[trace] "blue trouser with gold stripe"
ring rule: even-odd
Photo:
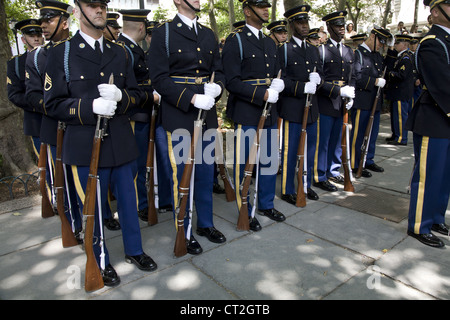
[[[132,121],[133,125],[134,133],[139,150],[139,155],[137,159],[136,158],[137,172],[136,182],[138,201],[138,210],[142,210],[148,207],[147,197],[146,180],[146,166],[148,149],[149,137],[150,124],[147,122]]]
[[[129,162],[118,167],[104,168],[98,168],[98,175],[100,183],[101,210],[105,209],[109,186],[117,199],[117,205],[119,220],[121,225],[124,250],[126,255],[134,256],[143,253],[140,228],[137,212],[137,201],[135,184],[134,179],[136,174],[134,162]],[[72,171],[81,210],[83,210],[85,195],[89,172],[89,166],[78,166],[72,165]],[[100,230],[100,225],[99,220],[98,201],[96,201],[95,212],[94,243],[94,252],[98,263],[100,266],[100,255],[102,252],[101,244],[99,240],[103,230]],[[109,255],[105,244],[104,246],[105,262],[105,266],[109,265]]]
[[[276,122],[273,126],[265,128],[261,134],[260,147],[260,157],[258,177],[257,208],[260,210],[271,209],[275,207],[273,202],[275,195],[277,173],[278,171],[278,161],[279,145]],[[245,165],[256,134],[256,126],[247,126],[235,123],[235,129],[234,172],[234,182],[236,195],[236,199],[239,209],[241,205],[240,185],[244,176]],[[253,201],[248,201],[249,217],[251,214]]]
[[[406,129],[406,121],[411,108],[412,101],[402,101],[398,100],[392,102],[392,114],[391,112],[392,120],[392,128],[394,136],[394,141],[401,143],[407,143],[408,133]]]
[[[197,227],[204,228],[213,227],[213,196],[212,192],[213,188],[214,152],[212,149],[212,154],[205,155],[205,150],[207,146],[214,145],[214,137],[204,138],[200,136],[198,140],[197,149],[195,157],[195,165],[193,170],[194,178],[194,187],[193,200],[197,216]],[[172,193],[172,205],[174,209],[178,207],[179,195],[179,186],[183,173],[188,154],[190,150],[191,136],[187,134],[182,134],[166,132],[168,144],[168,154],[170,162],[170,174],[169,176]],[[188,202],[184,221],[186,234],[190,231],[189,236],[192,231],[189,227],[190,220],[189,217],[189,200]],[[213,140],[208,140],[210,138]]]
[[[314,182],[322,182],[327,180],[328,178],[340,175],[341,159],[342,148],[341,147],[341,141],[343,121],[342,116],[338,117],[326,116],[328,115],[320,114],[317,123],[317,144],[314,165]]]
[[[302,128],[302,123],[291,122],[284,119],[283,124],[282,155],[281,190],[281,194],[295,194],[297,190],[295,188],[295,183],[297,176],[296,170],[298,149]],[[307,187],[310,188],[314,165],[314,157],[316,148],[317,132],[317,124],[316,122],[308,124],[306,128],[307,138],[306,142],[307,150],[304,159],[307,163],[307,174],[306,178],[307,182]],[[302,172],[304,168],[299,168]]]
[[[448,204],[450,192],[450,139],[434,138],[419,135],[414,132],[413,136],[415,159],[416,159],[410,187],[410,204],[408,222],[408,230],[418,234],[423,234],[430,233],[432,224],[445,223],[445,215]]]
[[[363,143],[366,129],[370,118],[371,110],[353,109],[352,108],[351,113],[352,128],[350,136],[351,150],[351,157],[350,155],[351,167],[353,169],[358,169],[360,161],[362,152],[361,148]],[[366,157],[365,165],[369,165],[374,163],[374,159],[376,146],[376,142],[378,135],[379,131],[380,115],[380,111],[375,111],[374,116],[371,133],[369,139],[369,145]]]

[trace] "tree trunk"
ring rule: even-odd
[[[229,14],[230,31],[233,31],[234,28],[233,25],[236,21],[234,7],[234,0],[228,0]]]
[[[272,0],[271,15],[271,22],[276,21],[276,16],[277,0]]]
[[[208,3],[209,4],[208,9],[208,13],[210,22],[210,26],[218,38],[219,34],[217,24],[214,12],[214,0],[209,0]]]
[[[23,135],[23,111],[8,101],[7,94],[6,81],[0,81],[0,161],[1,165],[0,172],[0,177],[12,175],[16,176],[25,172],[33,172],[37,168],[32,156],[30,138]],[[8,27],[6,19],[5,4],[5,0],[0,0],[0,79],[6,79],[6,70],[7,62],[11,56],[11,50],[7,35]]]

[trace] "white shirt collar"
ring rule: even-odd
[[[443,29],[444,30],[449,34],[450,34],[450,28],[440,25],[437,24],[435,25]]]
[[[331,38],[330,39],[333,45],[337,47],[338,42]],[[343,45],[340,45],[339,50],[341,55],[342,55]],[[340,41],[339,44],[342,44]]]
[[[361,45],[363,47],[369,51],[369,52],[373,52],[372,51],[369,47],[364,41]]]
[[[196,26],[197,16],[193,19],[191,19],[185,16],[180,13],[177,13],[178,17],[190,28],[192,28],[194,26],[196,33],[197,31]]]
[[[94,38],[88,35],[80,30],[79,31],[79,32],[83,39],[95,50],[95,42],[98,40],[100,44],[100,48],[102,51],[103,53],[103,35],[98,39],[94,39]]]
[[[302,40],[294,36],[292,36],[292,37],[297,44],[298,45],[301,47],[304,46],[302,45],[307,43],[303,41],[305,41],[306,40]]]
[[[259,31],[262,31],[262,29],[258,29],[248,24],[245,25],[250,29],[250,30],[256,37],[257,38],[259,39]]]
[[[399,52],[397,56],[400,57],[400,55],[404,53],[404,52],[408,50],[409,49],[404,49],[406,50],[401,50],[403,51]]]
[[[133,43],[136,45],[138,45],[131,37],[124,33],[121,33],[124,37],[128,39]]]

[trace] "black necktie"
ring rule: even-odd
[[[340,43],[337,43],[337,48],[340,55],[341,55],[340,48]]]
[[[258,35],[260,43],[261,43],[262,48],[264,48],[264,40],[263,36],[262,31],[259,31]]]
[[[98,40],[96,41],[95,42],[95,49],[96,55],[100,58],[101,58],[102,52],[100,48],[100,44]]]
[[[301,45],[301,54],[304,56],[306,56],[306,44],[305,40],[302,40]]]
[[[195,38],[197,38],[197,34],[195,26],[195,21],[192,25],[191,30],[192,31]]]

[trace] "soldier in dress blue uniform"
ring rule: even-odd
[[[143,251],[139,223],[137,214],[136,191],[134,183],[135,172],[135,161],[139,152],[128,116],[128,111],[139,106],[145,95],[139,88],[134,75],[131,59],[126,48],[103,37],[102,30],[106,24],[106,16],[107,0],[84,0],[75,2],[74,15],[80,22],[80,29],[71,39],[59,43],[49,50],[48,60],[53,62],[47,65],[45,72],[45,102],[49,114],[66,123],[67,127],[64,137],[62,161],[71,166],[81,207],[84,203],[86,187],[89,173],[92,147],[98,116],[109,116],[106,134],[101,143],[98,167],[98,175],[100,191],[97,195],[96,218],[94,232],[94,237],[98,240],[94,244],[94,252],[106,286],[118,285],[120,279],[109,261],[109,255],[102,236],[103,232],[98,206],[104,208],[109,186],[117,199],[118,213],[121,226],[126,261],[137,265],[140,270],[151,271],[157,268],[156,263]],[[112,73],[115,84],[108,84]]]
[[[21,31],[22,35],[22,40],[26,48],[26,52],[10,59],[7,63],[7,85],[8,99],[15,105],[24,110],[23,129],[25,135],[31,137],[35,154],[39,158],[40,140],[40,130],[42,118],[42,107],[40,110],[36,110],[27,100],[25,96],[26,91],[25,80],[25,65],[28,53],[34,48],[43,44],[42,30],[40,26],[40,21],[36,19],[27,19],[20,21],[15,25],[15,29]]]
[[[353,172],[357,171],[360,163],[361,153],[361,148],[375,99],[378,89],[385,87],[386,81],[382,76],[384,68],[384,58],[379,52],[383,47],[390,36],[388,31],[379,27],[374,27],[367,38],[355,51],[355,60],[354,67],[356,79],[356,89],[355,98],[351,114],[352,128],[350,137],[351,149],[351,156],[350,161]],[[382,172],[385,170],[375,163],[373,159],[375,154],[376,142],[379,130],[380,114],[383,101],[382,91],[375,110],[373,121],[372,128],[369,138],[369,144],[364,167],[362,170],[362,177],[371,177],[372,175],[367,169],[377,172]]]
[[[365,33],[362,33],[351,36],[350,38],[352,41],[352,42],[354,49],[355,49],[365,41],[367,40],[367,34]]]
[[[282,79],[276,79],[278,73],[281,68],[277,57],[277,47],[273,41],[262,33],[262,24],[268,22],[268,8],[272,5],[266,0],[240,0],[243,4],[243,9],[246,19],[246,25],[232,33],[226,40],[222,53],[222,58],[226,80],[226,84],[229,95],[227,103],[227,115],[235,124],[235,145],[234,180],[238,209],[241,205],[241,198],[239,186],[244,176],[244,168],[259,120],[266,102],[274,104],[265,122],[263,136],[260,143],[260,149],[265,152],[267,159],[259,164],[259,180],[257,197],[258,201],[257,207],[260,214],[265,215],[276,221],[285,221],[285,216],[274,208],[274,200],[278,167],[278,146],[277,131],[278,113],[275,105],[278,100],[279,94],[284,88],[284,83]],[[259,231],[262,227],[252,213],[252,205],[249,205],[250,230]],[[275,147],[271,141],[277,142]]]
[[[411,109],[414,105],[414,102],[417,101],[417,100],[420,95],[422,91],[422,87],[420,83],[420,80],[418,76],[417,71],[414,64],[413,74],[414,80],[414,86],[413,97],[411,105]],[[412,34],[409,35],[413,38],[411,38],[409,49],[412,61],[414,61],[414,55],[419,44],[419,43],[423,37],[422,34],[416,33]]]
[[[329,178],[332,182],[343,183],[343,177],[340,173],[342,148],[341,147],[341,140],[343,121],[343,108],[347,107],[343,99],[347,98],[351,100],[355,97],[354,78],[349,79],[349,72],[354,60],[354,54],[352,49],[348,46],[342,43],[345,32],[345,21],[346,11],[336,11],[325,16],[321,19],[326,22],[327,28],[331,38],[325,43],[319,47],[319,54],[321,62],[323,66],[324,82],[317,92],[318,94],[319,116],[317,127],[317,136],[318,142],[316,152],[314,168],[314,185],[326,191],[336,191],[337,187],[328,181]]]
[[[215,103],[224,89],[224,79],[220,57],[218,41],[212,30],[198,22],[196,14],[200,9],[199,2],[191,0],[174,0],[178,12],[174,19],[161,25],[153,30],[151,43],[148,56],[150,75],[154,88],[161,96],[161,102],[159,111],[161,124],[166,133],[168,149],[167,157],[170,164],[170,179],[172,194],[173,208],[178,208],[178,184],[183,173],[187,152],[174,153],[174,148],[179,150],[182,143],[190,145],[190,136],[194,130],[194,122],[197,118],[200,110],[206,113],[204,129],[215,132],[218,124]],[[208,144],[204,142],[199,146],[193,173],[194,177],[193,195],[197,216],[197,235],[206,236],[210,241],[220,243],[226,241],[225,236],[214,227],[212,197],[214,158],[208,159],[199,156]],[[200,254],[202,250],[201,246],[191,233],[189,211],[185,216],[185,228],[187,243],[187,251],[191,254]],[[210,76],[215,73],[214,83],[210,83]],[[185,147],[182,151],[188,151]]]
[[[430,7],[433,25],[428,33],[421,41],[415,55],[415,63],[424,90],[408,116],[407,129],[413,132],[414,151],[416,160],[410,187],[411,192],[407,234],[427,245],[434,247],[443,247],[445,243],[430,231],[432,231],[445,235],[449,235],[449,227],[445,222],[445,216],[450,194],[450,92],[447,85],[450,79],[450,0],[424,0],[424,4]]]
[[[307,42],[317,47],[320,45],[320,37],[319,33],[320,29],[318,28],[313,28],[309,30],[307,37]]]
[[[406,35],[395,35],[395,41],[394,48],[397,53],[397,57],[392,70],[389,71],[387,75],[388,87],[389,88],[387,98],[392,105],[391,111],[393,135],[392,140],[388,141],[389,144],[398,145],[406,145],[407,143],[408,133],[406,129],[406,121],[411,108],[414,89],[414,67],[411,54],[409,51],[409,44],[412,36]]]
[[[103,36],[107,39],[112,41],[116,41],[119,36],[121,27],[118,22],[118,20],[120,16],[120,14],[115,12],[108,12],[107,15],[107,22],[106,26],[103,31]]]
[[[44,102],[44,96],[45,70],[48,52],[56,42],[69,38],[69,18],[72,7],[65,3],[53,0],[43,0],[41,1],[36,1],[36,5],[39,10],[40,14],[41,27],[47,44],[32,51],[27,57],[25,69],[26,69],[26,96],[30,105],[42,112],[42,120],[40,134],[41,144],[46,144],[48,148],[47,175],[47,183],[53,195],[50,199],[54,200],[55,193],[53,192],[54,168],[53,164],[56,158],[56,149],[58,120],[49,115]],[[81,224],[81,218],[75,188],[71,171],[64,167],[65,178],[65,194],[69,194],[65,199],[65,205],[67,218],[74,226],[74,232],[80,243],[79,233],[82,229]]]
[[[285,20],[279,20],[271,23],[267,26],[267,30],[268,29],[270,33],[270,37],[274,40],[277,45],[279,45],[283,43],[287,40],[288,35],[287,28],[287,21]]]
[[[127,10],[118,10],[122,16],[123,24],[123,30],[117,40],[118,43],[124,45],[129,52],[132,59],[135,76],[138,84],[145,94],[145,99],[137,108],[131,109],[129,113],[131,123],[136,139],[139,151],[139,156],[136,161],[137,171],[136,183],[138,199],[138,213],[140,218],[146,222],[148,219],[148,211],[146,181],[146,164],[148,149],[151,113],[154,100],[154,96],[144,50],[140,47],[139,42],[143,40],[147,34],[147,17],[151,10],[147,9],[131,9]]]
[[[317,98],[315,95],[317,86],[321,84],[322,65],[317,47],[308,43],[307,38],[309,34],[309,4],[292,8],[284,13],[292,33],[290,40],[281,46],[278,51],[278,55],[283,72],[282,76],[285,86],[278,103],[279,114],[283,121],[281,188],[281,199],[295,205],[296,201],[296,187],[295,189],[297,154],[302,128],[303,115],[307,94],[312,95],[312,102],[309,110],[306,130],[307,136],[305,155],[304,160],[307,164],[307,174],[304,178],[307,182],[307,198],[313,200],[318,200],[318,195],[311,188],[311,182],[316,142],[318,110]],[[303,171],[303,167],[297,169]]]

